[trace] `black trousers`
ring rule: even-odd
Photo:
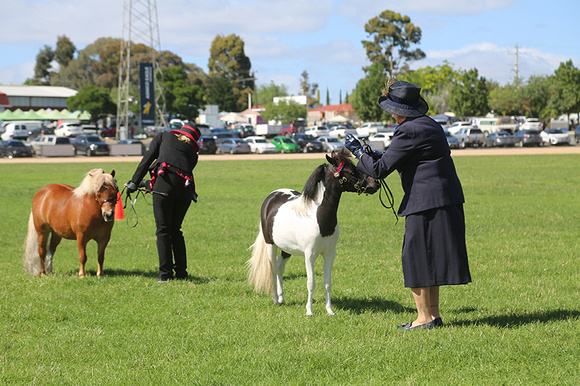
[[[156,225],[157,248],[159,259],[159,278],[166,279],[174,277],[174,269],[176,278],[186,278],[188,274],[187,271],[187,258],[185,242],[181,229],[182,223],[192,200],[192,194],[191,190],[184,187],[184,180],[179,177],[177,178],[174,175],[156,179],[154,190],[167,193],[167,196],[153,193],[153,206]]]

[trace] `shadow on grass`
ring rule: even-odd
[[[485,317],[481,317],[471,320],[461,320],[451,323],[455,326],[466,326],[486,324],[493,327],[504,328],[512,328],[534,323],[544,323],[556,321],[564,321],[570,319],[578,319],[580,316],[580,311],[576,310],[556,309],[558,310],[552,310],[519,314],[518,313]]]
[[[415,311],[413,308],[403,306],[399,303],[376,297],[361,299],[353,298],[338,298],[332,300],[332,305],[345,310],[349,310],[356,314],[361,314],[367,312],[384,312],[389,311],[399,313],[410,313]]]

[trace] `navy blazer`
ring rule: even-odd
[[[159,165],[164,162],[180,170],[183,174],[191,175],[198,161],[198,154],[192,146],[179,140],[176,135],[166,131],[156,135],[150,143],[148,151],[144,155],[131,180],[137,185],[145,176],[149,170],[155,168]]]
[[[381,158],[375,161],[370,155],[364,154],[360,157],[357,167],[365,173],[375,178],[384,178],[396,170],[399,172],[404,192],[404,196],[398,211],[399,216],[403,216],[445,206],[465,203],[461,185],[459,181],[445,134],[441,126],[429,117],[422,116],[414,118],[407,118],[395,131],[390,145]]]

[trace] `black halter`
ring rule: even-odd
[[[341,187],[344,192],[344,186],[343,184],[349,180],[345,176],[341,177],[341,174],[345,164],[344,160],[343,162],[341,162],[341,163],[333,174],[335,178],[338,178],[338,181],[341,186]],[[364,182],[364,177],[360,179],[353,185],[358,195],[359,194],[366,193],[366,186],[363,188],[361,188]]]

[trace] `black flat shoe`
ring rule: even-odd
[[[435,327],[435,323],[436,322],[432,321],[427,323],[415,326],[412,326],[412,322],[407,323],[399,326],[397,326],[397,328],[405,330],[427,329],[431,329]]]
[[[433,320],[433,322],[435,327],[440,327],[444,325],[442,321],[441,317],[439,317]]]
[[[174,280],[174,278],[172,277],[167,278],[165,277],[160,277],[157,279],[157,283],[163,283],[168,282],[172,280]]]

